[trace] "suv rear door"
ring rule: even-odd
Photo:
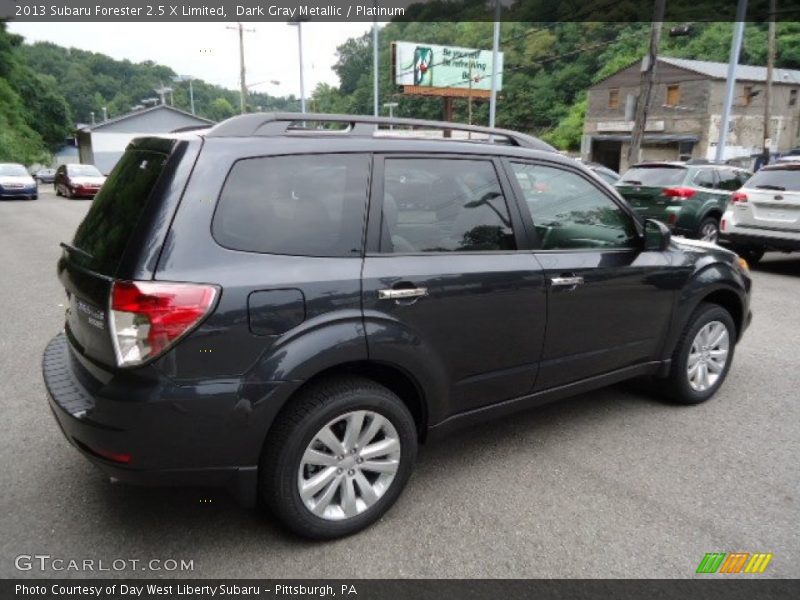
[[[508,202],[509,188],[497,159],[446,155],[380,155],[376,156],[370,207],[368,247],[363,270],[363,305],[370,358],[377,361],[413,355],[427,371],[438,374],[425,391],[436,397],[437,414],[428,416],[432,425],[450,415],[527,394],[533,387],[546,324],[546,299],[542,271],[524,247],[526,242],[518,211]]]
[[[779,165],[763,168],[747,181],[741,190],[746,196],[746,202],[735,202],[737,226],[767,229],[792,233],[800,233],[800,164],[793,165]]]

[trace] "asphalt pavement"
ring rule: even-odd
[[[217,490],[140,488],[110,483],[66,442],[49,411],[40,372],[41,354],[48,340],[62,328],[65,296],[55,274],[60,241],[69,240],[91,202],[62,199],[45,190],[38,201],[0,201],[0,490],[0,577],[74,576],[289,577],[381,578],[386,577],[502,577],[692,578],[705,552],[772,552],[773,557],[762,577],[800,576],[800,304],[800,255],[769,254],[754,272],[753,324],[738,347],[729,380],[713,399],[697,407],[672,406],[624,386],[604,389],[467,430],[422,448],[415,473],[396,506],[378,523],[356,536],[329,543],[304,542],[284,532],[266,515],[239,507],[225,492]],[[192,561],[193,571],[172,571],[169,560]],[[68,560],[92,560],[93,570],[73,570]],[[45,572],[25,555],[48,555]]]

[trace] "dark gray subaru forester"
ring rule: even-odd
[[[205,131],[135,139],[114,169],[57,265],[69,300],[65,328],[44,351],[43,370],[53,412],[68,440],[109,476],[133,483],[229,486],[246,504],[261,503],[294,532],[313,538],[330,538],[358,531],[380,517],[398,497],[410,476],[419,442],[452,429],[631,378],[648,377],[675,402],[693,404],[709,399],[723,383],[750,315],[748,266],[734,254],[707,243],[672,239],[664,224],[641,220],[615,190],[543,142],[516,132],[425,121],[328,115],[250,114],[231,119]]]

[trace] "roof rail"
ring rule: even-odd
[[[489,140],[469,140],[497,143],[496,137],[505,138],[511,145],[545,151],[556,151],[553,147],[535,137],[511,130],[431,120],[350,115],[309,113],[275,112],[277,113],[253,113],[233,117],[211,128],[206,137],[223,137],[278,136],[290,134],[342,134],[346,135],[372,137],[382,127],[403,127],[460,131],[483,134],[489,136]],[[336,123],[346,125],[343,129],[324,129],[301,126],[307,122],[316,123]],[[390,134],[389,129],[383,129],[382,134]]]

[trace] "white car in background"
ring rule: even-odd
[[[800,156],[797,162],[783,162],[765,166],[754,175],[732,196],[720,225],[720,243],[729,246],[750,263],[758,262],[766,251],[773,250],[787,252],[800,251]]]

